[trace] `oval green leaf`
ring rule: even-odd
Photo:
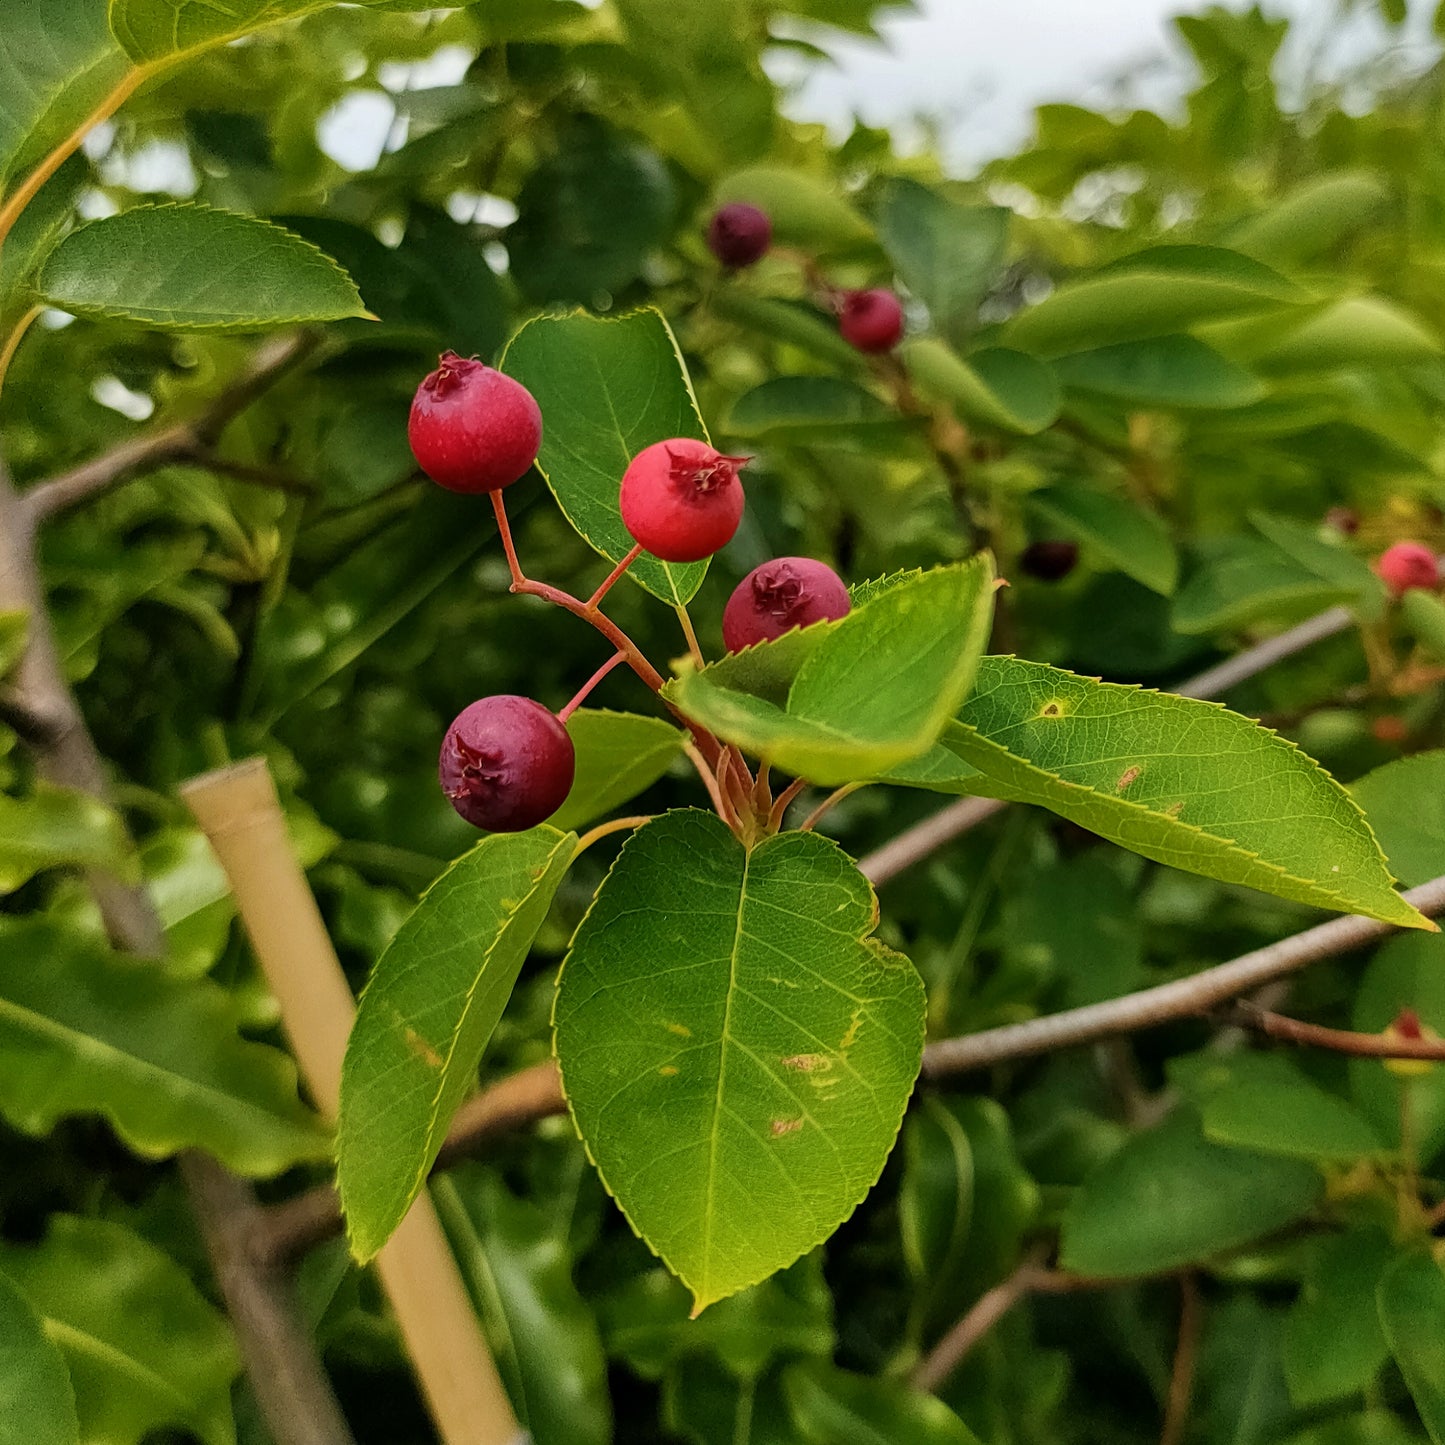
[[[63,1355],[44,1331],[41,1320],[17,1287],[4,1275],[0,1273],[0,1445],[78,1445],[79,1431],[74,1392]]]
[[[1058,418],[1063,398],[1057,377],[1049,366],[1022,352],[1003,348],[985,348],[965,360],[939,339],[926,337],[906,343],[902,352],[910,375],[924,393],[953,406],[964,418],[1022,435],[1034,435],[1052,425]]]
[[[315,246],[269,221],[196,203],[141,206],[89,224],[69,234],[48,256],[38,277],[38,291],[47,305],[81,316],[129,319],[168,330],[246,331],[302,322],[317,322],[368,315],[354,284],[339,266]]]
[[[337,1179],[354,1256],[362,1262],[371,1258],[395,1229],[423,1187],[457,1106],[476,1083],[478,1064],[575,851],[575,835],[544,826],[523,833],[492,835],[458,860],[432,885],[380,958],[362,994],[343,1063],[337,1147]]]
[[[962,1445],[979,1445],[978,1439],[949,1407],[933,1396],[913,1389],[901,1381],[846,1372],[826,1362],[809,1362],[790,1365],[781,1377],[793,1424],[807,1445],[834,1445],[842,1440],[854,1445]]]
[[[1018,658],[984,658],[973,693],[943,740],[960,758],[986,775],[969,788],[980,795],[1040,804],[1146,858],[1318,907],[1376,918],[1405,928],[1434,928],[1393,890],[1387,863],[1360,808],[1342,787],[1293,743],[1216,703],[1090,679]]]
[[[1054,365],[1063,385],[1112,399],[1130,407],[1182,409],[1227,409],[1250,405],[1262,399],[1266,389],[1257,377],[1192,335],[1170,335],[1121,343],[1061,357]]]
[[[924,1009],[923,985],[909,962],[870,937],[878,915],[872,890],[847,856],[818,834],[793,832],[770,837],[749,851],[712,814],[679,809],[631,835],[578,930],[561,972],[554,1012],[557,1056],[572,1116],[604,1181],[637,1232],[693,1292],[695,1313],[781,1269],[829,1236],[876,1182],[893,1143],[921,1061]]]
[[[813,782],[830,786],[874,775],[930,749],[970,688],[992,616],[993,579],[990,559],[983,555],[964,563],[912,575],[860,605],[839,622],[821,624],[751,648],[666,684],[663,696],[722,738]],[[776,690],[788,678],[785,702]]]
[[[648,308],[614,320],[580,314],[541,317],[525,325],[510,342],[500,367],[530,390],[544,413],[545,425],[538,465],[561,509],[578,533],[609,562],[618,562],[635,546],[620,517],[619,498],[621,479],[631,459],[646,446],[675,437],[708,438],[677,343],[662,314]],[[627,573],[655,597],[674,605],[690,601],[707,573],[707,562],[673,564],[642,554]]]
[[[1366,813],[1393,869],[1406,887],[1418,886],[1445,874],[1445,750],[1435,750],[1400,759],[1376,769],[1351,785],[1351,792]]]
[[[777,240],[813,249],[854,249],[873,241],[873,232],[867,221],[841,194],[841,186],[806,172],[778,167],[761,166],[740,170],[722,180],[715,189],[716,203],[743,202],[757,206],[769,214]]]
[[[617,808],[659,780],[682,752],[685,735],[677,726],[657,718],[605,710],[579,709],[568,720],[566,728],[575,748],[575,774],[573,786],[564,804],[549,820],[550,826],[564,831],[577,829]]]
[[[1171,595],[1178,581],[1179,558],[1166,525],[1156,515],[1130,502],[1076,484],[1043,489],[1029,495],[1029,505],[1068,535],[1086,544],[1121,572],[1162,595]]]
[[[1445,1278],[1438,1263],[1428,1255],[1412,1253],[1401,1256],[1385,1273],[1379,1284],[1377,1298],[1381,1325],[1422,1420],[1434,1445],[1445,1445]]]

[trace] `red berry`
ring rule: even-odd
[[[1403,718],[1394,714],[1384,714],[1375,718],[1371,724],[1371,730],[1375,740],[1388,745],[1400,745],[1409,738],[1409,726]]]
[[[902,338],[904,331],[904,319],[902,306],[898,298],[890,289],[878,289],[844,292],[840,312],[840,331],[844,339],[858,350],[870,353],[886,352],[894,348]]]
[[[1025,574],[1040,580],[1052,582],[1061,580],[1069,574],[1077,563],[1080,548],[1076,542],[1069,540],[1042,540],[1030,544],[1020,556],[1019,563],[1021,569]]]
[[[456,717],[444,737],[438,761],[441,787],[455,809],[470,824],[496,832],[521,832],[540,824],[560,807],[572,787],[575,768],[574,745],[558,718],[539,703],[518,695],[493,695],[474,702]]]
[[[759,208],[745,203],[732,203],[720,207],[712,216],[707,235],[708,248],[725,266],[744,267],[757,262],[768,250],[771,242],[772,228],[769,216]]]
[[[1438,559],[1432,549],[1420,543],[1407,541],[1394,544],[1376,559],[1374,570],[1392,594],[1397,597],[1414,588],[1433,590],[1439,586],[1441,581]]]
[[[424,473],[446,489],[462,493],[484,493],[498,490],[520,479],[533,465],[541,443],[542,425],[540,410],[530,392],[518,382],[479,361],[447,352],[440,357],[438,367],[423,380],[412,403],[408,432],[411,448]]]
[[[726,605],[721,622],[726,649],[732,652],[778,637],[792,629],[846,616],[851,609],[851,597],[841,578],[824,563],[806,557],[785,557],[766,562],[753,570],[737,586]]]
[[[620,485],[621,516],[631,536],[652,554],[668,562],[693,562],[712,555],[734,537],[745,505],[737,468],[750,458],[724,456],[704,442],[689,438],[675,438],[648,446],[631,460]]]

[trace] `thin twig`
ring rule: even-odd
[[[1332,920],[1192,976],[1094,1005],[930,1044],[924,1051],[923,1073],[929,1077],[943,1077],[1205,1014],[1248,991],[1323,959],[1373,943],[1395,932],[1394,926],[1354,915]],[[1427,918],[1445,912],[1445,879],[1444,875],[1402,895]]]
[[[1180,1312],[1177,1341],[1166,1403],[1165,1416],[1161,1436],[1161,1445],[1182,1445],[1187,1427],[1192,1396],[1202,1317],[1200,1290],[1196,1276],[1191,1272],[1180,1275]]]
[[[878,887],[1007,807],[1006,802],[966,796],[905,831],[879,849],[861,859],[858,867]],[[1186,681],[1173,690],[1177,695],[1199,699],[1213,698],[1284,659],[1352,626],[1355,618],[1346,607],[1334,607],[1273,638],[1245,650],[1233,658]]]
[[[504,1078],[473,1097],[459,1108],[432,1169],[443,1170],[475,1153],[498,1135],[566,1111],[556,1064],[550,1060]],[[340,1233],[343,1223],[337,1191],[331,1184],[323,1184],[266,1211],[264,1226],[255,1237],[256,1258],[271,1265],[297,1258],[316,1245]]]
[[[246,368],[216,400],[190,421],[167,424],[127,441],[88,462],[30,488],[20,500],[31,524],[38,523],[92,498],[125,481],[174,463],[189,462],[237,474],[243,464],[226,462],[213,456],[214,447],[228,424],[280,380],[285,373],[313,350],[319,339],[314,332],[303,331],[270,340],[259,347]],[[276,475],[248,468],[245,480],[276,486],[284,485]],[[286,478],[287,489],[302,485]]]
[[[800,831],[812,831],[831,809],[853,793],[866,786],[866,782],[856,781],[841,786],[830,794],[811,811],[800,825]]]
[[[1324,1049],[1350,1056],[1410,1060],[1445,1061],[1445,1038],[1407,1038],[1394,1033],[1366,1033],[1323,1027],[1278,1014],[1246,1001],[1240,1001],[1223,1015],[1223,1021],[1234,1026],[1299,1045]]]

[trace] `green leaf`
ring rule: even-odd
[[[708,1357],[689,1356],[681,1360],[664,1381],[664,1423],[698,1445],[797,1445],[797,1437],[789,1421],[787,1406],[777,1373],[771,1372],[761,1378],[750,1375],[739,1376]]]
[[[1428,1255],[1410,1253],[1396,1260],[1380,1280],[1377,1295],[1381,1325],[1422,1420],[1435,1445],[1445,1445],[1445,1279],[1438,1264]]]
[[[1285,1327],[1283,1359],[1291,1396],[1297,1405],[1309,1407],[1356,1394],[1369,1387],[1390,1354],[1376,1307],[1376,1292],[1382,1273],[1396,1254],[1388,1235],[1375,1228],[1360,1228],[1312,1242],[1306,1275]]]
[[[21,799],[0,793],[0,893],[13,892],[37,873],[50,868],[66,866],[104,870],[132,880],[138,876],[135,856],[123,821],[112,809],[87,793],[40,782],[30,796]]]
[[[905,1259],[916,1286],[927,1287],[950,1274],[968,1242],[974,1206],[974,1172],[972,1151],[967,1133],[942,1101],[929,1094],[910,1113],[903,1128],[904,1173],[899,1195],[899,1218]]]
[[[864,357],[840,336],[835,319],[828,318],[815,307],[802,302],[753,295],[736,287],[720,287],[710,297],[709,306],[720,316],[760,334],[799,348],[846,372],[864,372],[867,368]]]
[[[557,1058],[572,1115],[604,1182],[640,1235],[693,1292],[695,1312],[768,1277],[821,1242],[850,1214],[879,1176],[897,1133],[921,1058],[924,1002],[921,982],[908,961],[869,936],[878,916],[871,888],[836,846],[813,832],[776,834],[749,851],[711,814],[684,809],[666,814],[630,836],[573,940],[560,977],[554,1012]]]
[[[1266,389],[1255,375],[1190,335],[1167,335],[1108,346],[1064,356],[1055,363],[1056,372],[1065,386],[1103,396],[1131,407],[1197,409],[1226,409],[1249,405],[1262,399]]]
[[[1440,340],[1416,317],[1385,297],[1363,296],[1339,300],[1297,325],[1286,328],[1282,337],[1276,327],[1267,334],[1267,343],[1260,349],[1250,348],[1251,363],[1274,373],[1301,373],[1326,371],[1348,366],[1397,366],[1429,361],[1440,356]]]
[[[1289,1437],[1282,1445],[1420,1445],[1422,1437],[1402,1423],[1399,1418],[1383,1410],[1370,1410],[1357,1414],[1336,1418],[1320,1425]]]
[[[84,1445],[137,1445],[152,1431],[167,1427],[184,1428],[208,1445],[235,1445],[230,1388],[241,1367],[226,1320],[200,1295],[188,1276],[173,1260],[119,1225],[55,1214],[44,1242],[32,1248],[0,1243],[0,1270],[20,1288],[68,1365]]]
[[[69,0],[0,0],[0,194],[11,189],[9,182],[46,155],[78,127],[125,76],[131,66],[111,36],[100,5]]]
[[[934,1396],[913,1389],[898,1380],[872,1378],[840,1370],[826,1362],[809,1362],[792,1365],[783,1374],[783,1387],[794,1426],[809,1445],[832,1445],[844,1441],[851,1445],[950,1445],[979,1445],[977,1438],[950,1409]]]
[[[665,239],[672,222],[675,198],[669,172],[659,155],[590,117],[584,117],[566,134],[560,152],[531,171],[517,198],[518,217],[506,234],[512,275],[525,295],[537,302],[567,302],[595,305],[611,293],[623,290],[640,276],[650,251]],[[544,416],[554,417],[543,405]]]
[[[1356,598],[1356,589],[1320,577],[1316,571],[1250,537],[1224,539],[1199,547],[1200,563],[1175,595],[1172,616],[1174,630],[1190,636],[1238,630],[1267,619],[1288,619]]]
[[[907,178],[894,178],[885,186],[878,209],[879,236],[898,274],[913,295],[924,303],[936,330],[955,336],[972,324],[977,308],[1001,268],[1006,250],[1011,213],[1003,207],[958,205],[934,190]]]
[[[1004,331],[1006,343],[1043,356],[1055,356],[1117,342],[1175,334],[1198,323],[1228,316],[1272,310],[1305,299],[1296,286],[1268,267],[1245,256],[1216,247],[1183,245],[1155,247],[1123,258],[1084,277],[1066,282],[1047,298],[1016,316]]]
[[[1294,521],[1259,511],[1251,511],[1248,515],[1253,526],[1282,552],[1326,582],[1352,591],[1356,607],[1363,613],[1378,615],[1383,612],[1384,592],[1381,582],[1364,560],[1345,546],[1325,539],[1316,530]]]
[[[576,761],[574,785],[562,807],[549,820],[549,826],[565,831],[577,829],[618,808],[661,778],[682,752],[685,735],[677,726],[656,718],[604,710],[578,709],[565,725],[574,745]]]
[[[873,240],[873,230],[860,213],[841,196],[840,186],[803,171],[761,166],[738,171],[720,181],[714,191],[715,203],[745,202],[758,207],[770,216],[775,240],[810,250],[854,249]]]
[[[75,1398],[65,1360],[56,1344],[45,1333],[40,1319],[21,1292],[4,1274],[0,1274],[0,1445],[78,1445],[79,1437]]]
[[[1200,1109],[1205,1136],[1215,1142],[1262,1153],[1309,1160],[1348,1163],[1385,1154],[1385,1144],[1369,1122],[1348,1102],[1315,1083],[1287,1058],[1272,1054],[1243,1052],[1227,1057],[1212,1052],[1174,1060],[1169,1076]]]
[[[1172,594],[1178,581],[1179,559],[1167,527],[1157,516],[1133,503],[1077,485],[1051,487],[1029,494],[1029,505],[1070,536],[1098,552],[1116,568],[1163,596]]]
[[[7,676],[16,666],[22,657],[28,640],[29,622],[29,613],[23,609],[0,611],[0,678]]]
[[[1390,1025],[1402,1009],[1413,1009],[1427,1026],[1445,1034],[1445,935],[1394,937],[1377,949],[1359,982],[1350,1023],[1359,1032],[1378,1033]],[[1375,1059],[1350,1059],[1349,1068],[1352,1096],[1390,1147],[1400,1147],[1401,1110],[1408,1110],[1410,1142],[1421,1163],[1430,1162],[1445,1144],[1445,1070],[1438,1065],[1403,1077]]]
[[[368,1261],[396,1228],[423,1187],[457,1105],[476,1083],[478,1064],[574,853],[576,836],[544,826],[523,833],[491,835],[458,860],[431,886],[378,962],[362,994],[343,1065],[337,1147],[337,1177],[354,1257]]]
[[[1280,198],[1270,208],[1235,231],[1229,239],[1232,247],[1267,263],[1278,264],[1307,261],[1337,245],[1340,240],[1372,219],[1389,201],[1389,190],[1380,175],[1370,171],[1348,171],[1329,174],[1304,182]]]
[[[1298,1161],[1261,1156],[1212,1144],[1203,1137],[1196,1114],[1181,1108],[1162,1125],[1137,1136],[1087,1178],[1072,1199],[1063,1218],[1061,1260],[1066,1269],[1114,1278],[1141,1275],[1197,1264],[1288,1225],[1312,1208],[1324,1188],[1318,1171]]]
[[[663,695],[722,738],[811,781],[828,785],[869,777],[928,750],[968,691],[986,638],[992,607],[992,574],[987,557],[918,574],[857,607],[841,621],[822,624],[736,654],[666,684]],[[792,671],[784,704],[773,689]]]
[[[51,306],[81,316],[126,319],[177,330],[246,331],[293,323],[322,321],[367,315],[354,283],[336,263],[311,244],[270,222],[196,203],[139,206],[74,230],[51,252],[40,271],[38,286],[42,299]]]
[[[612,321],[582,314],[540,317],[524,326],[511,341],[500,365],[533,393],[546,419],[538,464],[561,509],[581,536],[607,560],[616,563],[635,546],[620,517],[620,482],[630,460],[648,445],[675,437],[707,438],[678,344],[661,314],[649,308]],[[643,554],[627,574],[664,602],[679,604],[692,599],[707,572],[707,563],[670,564]]]
[[[1401,617],[1405,626],[1423,650],[1439,660],[1445,661],[1445,602],[1435,595],[1420,588],[1412,588],[1400,600]]]
[[[1406,887],[1416,887],[1445,873],[1445,749],[1400,759],[1382,766],[1350,785],[1352,794],[1364,810],[1394,871]]]
[[[42,187],[20,214],[0,250],[0,320],[8,333],[35,301],[35,280],[39,267],[71,224],[79,191],[89,175],[89,165],[81,154],[70,158]]]
[[[989,657],[981,663],[975,689],[943,741],[963,760],[987,775],[970,788],[979,795],[1036,803],[1154,861],[1301,902],[1415,928],[1432,927],[1394,891],[1384,857],[1361,811],[1347,792],[1293,743],[1218,704],[1093,680],[1021,659]]]
[[[795,376],[772,378],[740,396],[733,405],[726,422],[726,433],[746,439],[773,439],[792,444],[843,445],[851,441],[869,441],[891,449],[913,429],[911,423],[886,402],[853,381],[831,376]]]
[[[909,374],[923,393],[953,406],[966,419],[1022,435],[1033,435],[1050,427],[1059,417],[1063,396],[1052,368],[1022,352],[1003,348],[989,348],[973,353],[966,361],[939,339],[926,337],[905,342],[902,352]]]
[[[607,1387],[606,1360],[596,1321],[572,1281],[572,1262],[565,1235],[535,1206],[515,1197],[492,1172],[469,1166],[437,1179],[431,1190],[471,1297],[483,1322],[517,1416],[534,1445],[612,1445],[611,1404]]]
[[[6,924],[0,949],[0,1113],[14,1126],[37,1136],[49,1132],[59,1119],[78,1112],[103,1114],[131,1150],[150,1158],[165,1157],[187,1147],[203,1148],[240,1173],[271,1176],[301,1161],[326,1157],[329,1143],[315,1118],[297,1099],[294,1066],[280,1051],[239,1037],[230,998],[212,982],[176,980],[152,962],[135,962],[109,954],[100,945],[38,917]]]

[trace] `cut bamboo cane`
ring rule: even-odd
[[[281,1012],[282,1023],[314,1102],[328,1120],[337,1117],[343,1054],[354,1015],[354,1001],[310,888],[293,854],[275,787],[264,759],[252,759],[190,780],[181,790],[184,801],[210,841],[229,878],[239,912]],[[421,1196],[375,1262],[443,1445],[523,1445],[526,1439],[514,1415],[430,1199]]]

